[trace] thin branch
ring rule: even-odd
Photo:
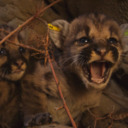
[[[77,128],[75,121],[73,119],[69,109],[64,98],[62,91],[60,86],[59,81],[57,77],[53,66],[52,61],[49,54],[48,50],[46,49],[47,50],[46,54],[47,52],[48,61],[49,63],[54,77],[58,90],[63,103],[63,107],[64,107],[71,121],[73,127],[76,128]],[[46,43],[49,44],[49,35],[48,37],[49,30],[48,30],[46,38]]]
[[[25,48],[30,49],[39,53],[44,54],[46,52],[35,48],[28,45],[23,44],[21,43],[17,44],[12,41],[8,40],[7,41],[7,42],[12,43],[14,45],[20,46]]]
[[[62,107],[56,107],[55,110],[57,111],[64,108],[64,106],[60,106]]]
[[[94,128],[96,128],[97,122],[97,121],[107,119],[107,118],[111,119],[111,123],[108,128],[111,128],[113,124],[113,120],[112,115],[114,111],[114,107],[113,110],[113,111],[105,116],[103,117],[99,117],[95,115],[95,114],[90,111],[90,109],[88,109],[88,111],[90,114],[91,115],[94,117]]]
[[[67,105],[62,92],[60,87],[59,82],[54,69],[52,64],[51,59],[48,53],[48,60],[50,64],[51,69],[55,80],[56,81],[56,85],[57,85],[60,96],[63,102],[64,107],[69,117],[74,128],[77,128],[76,124],[72,117]]]
[[[34,19],[39,17],[39,15],[43,13],[49,8],[55,4],[61,1],[62,0],[57,0],[55,1],[49,5],[38,11],[37,12],[34,16],[31,17],[22,24],[20,25],[6,36],[0,41],[0,45],[13,35],[24,27],[29,23],[33,21]],[[54,78],[55,78],[56,84],[57,85],[60,96],[63,102],[64,107],[69,117],[74,128],[77,128],[76,124],[72,117],[67,105],[62,92],[60,87],[59,82],[56,76],[55,71],[52,64],[52,61],[48,52],[48,50],[49,49],[45,48],[48,59],[49,62],[51,67]],[[35,48],[31,47],[27,45],[21,44],[15,44],[15,43],[8,40],[10,43],[21,46],[26,48],[31,49],[40,53],[44,53],[44,52]],[[47,44],[48,42],[48,37],[47,39]]]
[[[42,9],[42,8],[33,16],[31,17],[22,24],[20,25],[6,36],[0,41],[0,45],[13,35],[20,30],[25,26],[36,18],[41,14],[43,13],[49,8],[57,3],[61,1],[62,0],[57,0],[55,1],[49,5]]]
[[[97,117],[95,114],[90,111],[90,109],[88,109],[88,111],[94,118],[94,128],[96,128],[97,122],[98,120],[102,120],[106,118],[107,117]]]

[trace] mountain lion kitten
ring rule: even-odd
[[[54,26],[59,27],[60,31],[50,30],[50,37],[54,44],[57,49],[58,53],[56,51],[55,53],[57,57],[57,63],[59,67],[54,63],[54,67],[57,76],[59,80],[59,84],[62,90],[65,99],[71,113],[75,121],[78,122],[81,117],[82,113],[88,109],[98,106],[100,98],[102,91],[106,86],[110,78],[112,73],[116,68],[120,60],[122,49],[121,39],[120,34],[120,30],[118,24],[114,21],[101,14],[90,14],[81,16],[75,19],[70,23],[66,21],[62,20],[57,20],[52,23]],[[38,62],[36,68],[33,74],[27,74],[22,82],[22,88],[23,96],[22,94],[24,117],[24,125],[27,126],[40,125],[47,122],[51,121],[51,114],[52,116],[52,121],[57,123],[66,124],[70,124],[70,121],[66,112],[65,109],[55,110],[58,107],[62,107],[63,104],[60,98],[56,84],[49,65],[45,66],[41,66]]]
[[[0,45],[0,128],[20,128],[21,126],[20,119],[20,96],[21,92],[20,85],[18,81],[19,80],[22,78],[25,72],[27,67],[27,63],[29,56],[28,52],[24,48],[13,44],[7,41]],[[0,28],[0,39],[2,40],[7,34],[13,30],[14,29],[6,25],[1,25]],[[8,40],[14,43],[19,44],[19,42],[23,42],[22,39],[22,37],[16,34],[11,37]]]

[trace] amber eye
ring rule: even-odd
[[[0,55],[6,55],[7,53],[6,49],[5,48],[1,48],[0,51]]]
[[[90,39],[87,37],[83,37],[79,39],[78,38],[78,43],[82,45],[83,45],[90,42]]]
[[[19,47],[19,52],[21,53],[25,53],[26,49],[22,47]]]
[[[118,42],[117,39],[116,39],[112,37],[108,39],[108,43],[115,44],[119,43]]]

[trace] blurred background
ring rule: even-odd
[[[62,2],[60,2],[47,10],[41,18],[45,19],[47,22],[51,22],[56,19],[65,19],[69,21],[78,16],[85,13],[96,12],[102,13],[107,15],[107,16],[111,17],[116,20],[119,24],[126,23],[127,23],[128,19],[128,0],[62,0]],[[0,24],[6,23],[15,27],[19,25],[27,19],[36,13],[41,6],[42,2],[42,0],[0,0]],[[45,30],[44,24],[37,20],[36,20],[34,24],[33,29],[37,31],[38,33],[42,33],[46,31]],[[54,1],[55,0],[44,0],[44,5],[47,5]]]

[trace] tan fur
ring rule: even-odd
[[[20,63],[23,63],[20,68],[20,70],[18,67],[15,63],[12,63],[11,66],[12,73],[10,74],[6,74],[6,76],[3,76],[10,80],[15,81],[21,78],[23,75],[26,69],[26,67],[27,67],[25,62],[20,58],[19,51],[19,46],[17,46],[8,42],[6,42],[6,46],[4,47],[6,50],[7,48],[8,53],[12,55],[9,56],[13,56],[13,59],[14,57],[17,64],[19,60],[20,61],[22,62]],[[6,54],[5,56],[0,55],[1,56],[0,61],[1,59],[1,66],[8,61]],[[15,43],[19,44],[19,42],[17,38],[18,37],[15,37],[11,38],[11,41]],[[29,55],[28,51],[26,52],[25,52],[23,56],[24,56],[27,61],[29,58],[28,54]],[[0,48],[4,48],[3,47],[4,46],[0,46]],[[18,73],[17,70],[19,70],[19,71]]]
[[[0,60],[0,66],[4,64],[7,60],[7,57],[2,57],[0,58],[1,62]]]
[[[67,22],[60,20],[52,23],[61,29],[60,33],[58,33],[51,31],[50,35],[52,40],[57,48],[61,50],[61,53],[57,53],[58,55],[57,61],[59,68],[54,62],[54,68],[56,72],[57,77],[59,80],[60,86],[64,95],[64,97],[73,117],[77,123],[81,117],[82,113],[88,109],[98,106],[100,98],[102,92],[101,90],[106,87],[109,80],[113,71],[118,64],[120,60],[121,50],[122,52],[120,37],[119,27],[115,21],[107,19],[104,15],[97,15],[99,16],[91,15],[87,16],[82,16],[76,19],[72,22],[68,24]],[[57,107],[61,107],[63,104],[58,93],[58,90],[53,76],[49,65],[45,66],[42,66],[37,62],[36,69],[33,74],[26,74],[22,82],[22,95],[24,118],[25,124],[28,117],[32,117],[38,113],[42,113],[49,112],[52,116],[54,122],[65,124],[70,124],[70,121],[64,108],[57,111],[54,109]],[[91,70],[93,70],[89,67],[94,67],[93,71],[97,67],[100,69],[100,66],[97,66],[99,63],[102,64],[102,61],[105,65],[104,69],[110,68],[106,76],[105,81],[100,82],[96,82],[91,79],[90,76],[93,77]],[[117,40],[116,44],[112,44],[108,41],[111,37]],[[97,65],[94,63],[98,63]]]
[[[36,64],[37,68],[34,74],[32,75],[26,75],[23,82],[22,86],[23,92],[22,98],[23,104],[23,109],[25,118],[26,118],[31,115],[42,112],[48,112],[52,115],[53,121],[63,124],[68,124],[71,122],[70,121],[65,110],[65,109],[56,110],[56,108],[58,108],[62,106],[63,105],[59,95],[58,93],[58,89],[55,82],[54,78],[51,71],[50,66],[44,67],[43,68],[40,64]],[[57,71],[56,73],[58,78],[60,82],[60,86],[64,95],[66,102],[70,110],[73,117],[74,118],[76,118],[78,114],[80,116],[87,108],[94,107],[98,106],[99,102],[98,102],[101,94],[99,91],[95,90],[90,90],[88,93],[84,87],[83,90],[74,88],[70,88],[66,81],[65,80],[63,73]],[[48,80],[47,81],[45,75],[48,73],[52,74],[51,75],[50,79]],[[32,81],[29,83],[25,82],[29,80]],[[56,67],[56,65],[53,66]],[[78,120],[77,118],[76,121]]]
[[[10,83],[6,81],[0,81],[0,95],[1,93],[0,100],[0,127],[3,128],[4,128],[4,125],[7,125],[9,127],[17,128],[17,126],[18,124],[20,128],[19,119],[20,113],[19,113],[20,111],[18,103],[19,102],[18,99],[16,89],[17,89],[15,85],[13,84],[15,83]]]
[[[3,43],[5,44],[0,45],[0,128],[21,128],[22,126],[22,115],[20,111],[21,111],[21,93],[19,80],[21,79],[26,71],[27,66],[27,62],[29,58],[29,54],[28,51],[22,51],[22,49],[20,50],[21,47],[13,44],[7,41]],[[1,25],[0,28],[4,30],[2,31],[0,31],[0,39],[4,38],[11,30],[12,32],[12,28],[6,25]],[[14,43],[19,44],[23,38],[19,39],[17,34],[14,35],[14,36],[8,39],[10,41]]]

